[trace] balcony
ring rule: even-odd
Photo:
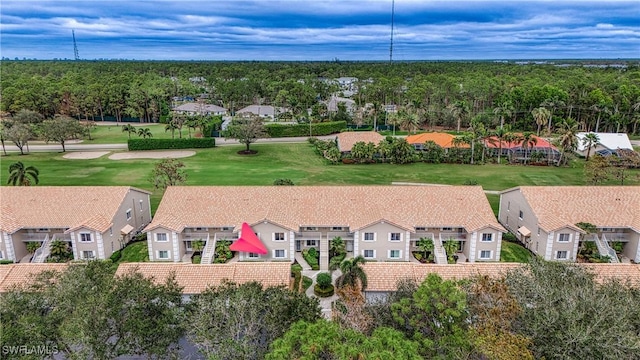
[[[44,233],[21,233],[19,234],[20,238],[23,242],[33,242],[37,241],[38,242],[44,242],[49,237],[48,233],[42,232]]]
[[[466,241],[467,239],[467,234],[465,233],[440,233],[440,238],[443,242],[448,240],[461,241]]]
[[[185,241],[191,241],[200,240],[207,241],[205,240],[209,237],[209,233],[201,233],[189,232],[181,235],[182,240]]]

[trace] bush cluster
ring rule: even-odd
[[[171,139],[160,139],[149,138],[145,139],[128,139],[128,151],[147,150],[170,149],[180,149],[203,148],[210,148],[215,147],[215,138],[193,138]]]
[[[290,125],[278,124],[269,124],[265,125],[266,132],[271,137],[294,137],[309,136],[311,131],[311,136],[318,136],[327,135],[339,132],[347,127],[346,121],[336,121],[334,122],[327,122],[311,124],[311,130],[309,124],[294,124]]]

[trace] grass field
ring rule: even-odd
[[[506,241],[502,241],[502,245],[500,255],[501,259],[499,260],[502,262],[512,262],[525,263],[529,262],[532,257],[531,251],[518,244]]]
[[[118,261],[118,263],[131,262],[149,262],[148,253],[147,241],[137,241],[139,242],[132,243],[126,246],[122,251],[122,257]]]
[[[126,143],[129,138],[128,132],[122,132],[122,126],[118,125],[99,125],[91,132],[92,140],[84,139],[82,143],[85,144],[98,144],[121,143]],[[171,138],[171,132],[165,132],[165,124],[144,124],[140,126],[136,125],[135,129],[145,128],[149,128],[154,138]],[[188,137],[188,133],[186,127],[183,130],[183,137]],[[141,138],[135,134],[131,134],[131,138]],[[175,137],[180,136],[176,130]]]
[[[569,167],[549,167],[506,165],[477,165],[431,164],[418,163],[405,165],[379,164],[359,165],[330,165],[315,153],[309,144],[264,144],[256,143],[251,148],[260,151],[256,156],[242,156],[237,154],[243,145],[221,147],[198,150],[195,156],[181,159],[186,167],[187,185],[271,185],[277,178],[289,178],[297,185],[356,185],[391,184],[391,182],[409,182],[460,185],[472,180],[487,190],[502,190],[520,185],[584,185],[583,160],[576,161]],[[65,160],[62,153],[33,153],[26,155],[12,154],[0,157],[1,164],[0,181],[4,185],[8,176],[7,168],[12,162],[21,161],[27,166],[35,166],[40,172],[40,185],[129,185],[152,191],[150,175],[154,165],[158,160],[141,159],[133,160],[110,160],[107,155],[94,160]],[[156,208],[162,194],[156,191],[152,197],[152,208]],[[497,211],[498,195],[488,195],[493,208]],[[626,184],[639,184],[638,176],[626,180]],[[634,174],[640,174],[640,170],[635,170]]]

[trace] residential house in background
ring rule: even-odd
[[[470,145],[465,143],[456,144],[454,140],[456,136],[446,133],[431,132],[433,133],[424,133],[412,135],[407,136],[406,141],[411,145],[417,150],[423,150],[425,143],[429,141],[433,141],[434,142],[441,147],[446,151],[454,147],[459,148],[463,148],[465,149],[470,148]]]
[[[522,241],[526,247],[546,260],[576,261],[580,241],[594,241],[601,255],[610,256],[613,262],[618,262],[618,257],[611,247],[612,243],[619,242],[623,245],[622,257],[640,263],[640,186],[522,186],[503,191],[500,200],[499,221]],[[594,234],[587,234],[576,224],[587,223],[595,225],[598,231]]]
[[[340,133],[336,136],[336,140],[338,148],[343,155],[351,152],[353,145],[358,142],[372,143],[376,146],[385,138],[377,132],[373,131],[348,131]]]
[[[527,143],[521,139],[510,141],[500,141],[495,137],[490,137],[484,140],[484,143],[491,153],[496,154],[501,151],[501,155],[507,158],[511,162],[543,162],[549,164],[555,164],[560,160],[561,154],[559,150],[547,140],[538,136],[532,135],[531,142]]]
[[[286,113],[287,109],[280,107],[276,107],[269,105],[251,105],[237,111],[235,115],[242,117],[246,117],[257,116],[264,119],[268,120],[273,121],[277,119],[279,114]]]
[[[599,142],[590,148],[590,155],[599,154],[605,156],[618,154],[618,150],[629,150],[633,151],[633,147],[626,133],[593,133],[598,136]],[[587,148],[583,140],[588,133],[586,132],[581,132],[576,134],[578,141],[578,147],[576,151],[580,156],[586,156],[587,152]]]
[[[224,240],[236,241],[242,237],[241,224],[247,223],[262,243],[267,254],[237,252],[235,261],[294,261],[302,250],[312,248],[318,249],[321,269],[328,269],[331,240],[340,236],[346,243],[347,256],[363,255],[369,261],[410,262],[411,252],[417,249],[416,243],[421,237],[434,239],[435,259],[438,263],[447,263],[443,242],[450,240],[457,245],[459,261],[499,261],[502,235],[505,230],[496,220],[482,188],[478,186],[444,187],[410,186],[221,186],[191,187],[168,187],[151,224],[144,229],[147,234],[150,261],[190,262],[194,241],[202,240],[205,244],[201,261],[205,264],[211,263],[217,241]]]
[[[179,113],[184,114],[189,116],[204,115],[208,116],[211,115],[218,115],[222,116],[227,114],[227,109],[216,105],[201,103],[193,102],[189,102],[191,103],[186,103],[173,108],[173,111]]]
[[[150,192],[126,186],[48,186],[18,187],[0,187],[1,212],[0,221],[0,259],[7,259],[16,262],[44,262],[49,254],[51,242],[58,240],[67,241],[72,248],[74,259],[107,259],[115,251],[120,249],[151,221],[150,200]],[[35,242],[41,246],[32,257],[26,250],[29,242]]]
[[[338,112],[340,104],[344,105],[346,113],[353,114],[356,108],[355,101],[351,99],[347,98],[340,97],[333,95],[327,102],[327,112],[334,113]]]

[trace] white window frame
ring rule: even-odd
[[[363,234],[362,241],[369,242],[375,242],[377,239],[377,233],[375,232],[364,232]],[[367,234],[373,234],[373,240],[367,240]]]
[[[169,240],[168,234],[166,233],[155,233],[155,241],[158,242],[168,242]],[[159,235],[164,235],[165,239],[166,240],[161,240],[159,239]]]
[[[141,199],[139,201],[139,205],[141,213],[143,210],[144,212],[143,205],[143,200]]]
[[[4,259],[2,250],[0,250],[0,260]]]
[[[313,247],[318,246],[317,244],[317,240],[306,240],[305,245],[307,247]],[[309,243],[312,242],[314,243]]]
[[[168,260],[172,257],[171,256],[170,250],[158,250],[157,253],[157,259],[162,260]],[[167,253],[167,257],[162,257],[159,255],[163,252],[165,252]]]
[[[402,234],[401,232],[397,232],[395,233],[389,233],[388,237],[388,241],[393,242],[401,242],[403,238]],[[392,238],[394,234],[398,234],[399,235],[399,239],[397,240],[393,240]]]
[[[82,259],[84,260],[88,260],[95,259],[95,251],[93,250],[83,250],[81,253]],[[91,253],[91,256],[89,257],[86,256],[86,253]]]
[[[113,227],[111,227],[109,228],[110,236],[113,236]]]
[[[392,250],[388,250],[388,258],[391,259],[401,259],[402,257],[402,250],[394,249]],[[394,251],[398,252],[398,256],[396,257],[392,257],[392,252],[394,252]]]
[[[79,242],[82,243],[92,243],[93,241],[93,237],[91,233],[89,232],[82,232],[78,234],[79,238]],[[86,234],[87,237],[88,235],[89,240],[84,240]]]
[[[484,260],[489,260],[493,259],[493,251],[491,250],[481,250],[480,249],[478,258]],[[489,254],[489,256],[488,257],[484,257],[481,255],[485,252],[488,252]]]
[[[272,255],[273,258],[276,259],[286,259],[287,257],[287,253],[286,249],[274,249]],[[282,251],[283,252],[283,256],[277,256],[278,251]]]
[[[569,258],[569,251],[565,250],[558,250],[557,252],[556,250],[555,259],[558,260],[568,260]],[[562,253],[564,253],[565,256],[563,257],[558,256]]]
[[[362,256],[366,259],[375,259],[376,257],[376,250],[372,249],[363,249],[362,252]],[[366,256],[366,253],[369,251],[373,252],[373,256],[369,257]]]
[[[284,232],[276,232],[272,233],[272,241],[274,241],[281,242],[286,241],[286,233]],[[278,239],[276,238],[278,234],[282,234],[282,239]]]
[[[508,211],[510,211],[510,201],[508,201],[507,210]]]
[[[254,259],[260,258],[260,254],[256,253],[248,253],[247,258]]]
[[[132,216],[132,209],[130,208],[126,210],[126,219],[127,221],[131,220]]]
[[[482,242],[493,242],[494,236],[494,234],[492,233],[482,233],[481,243]],[[485,238],[486,234],[489,238],[489,240],[485,240]]]
[[[557,241],[562,243],[566,243],[570,242],[571,238],[571,234],[569,233],[559,233],[558,235],[558,239]],[[566,240],[562,240],[564,236],[565,237],[566,235]]]

